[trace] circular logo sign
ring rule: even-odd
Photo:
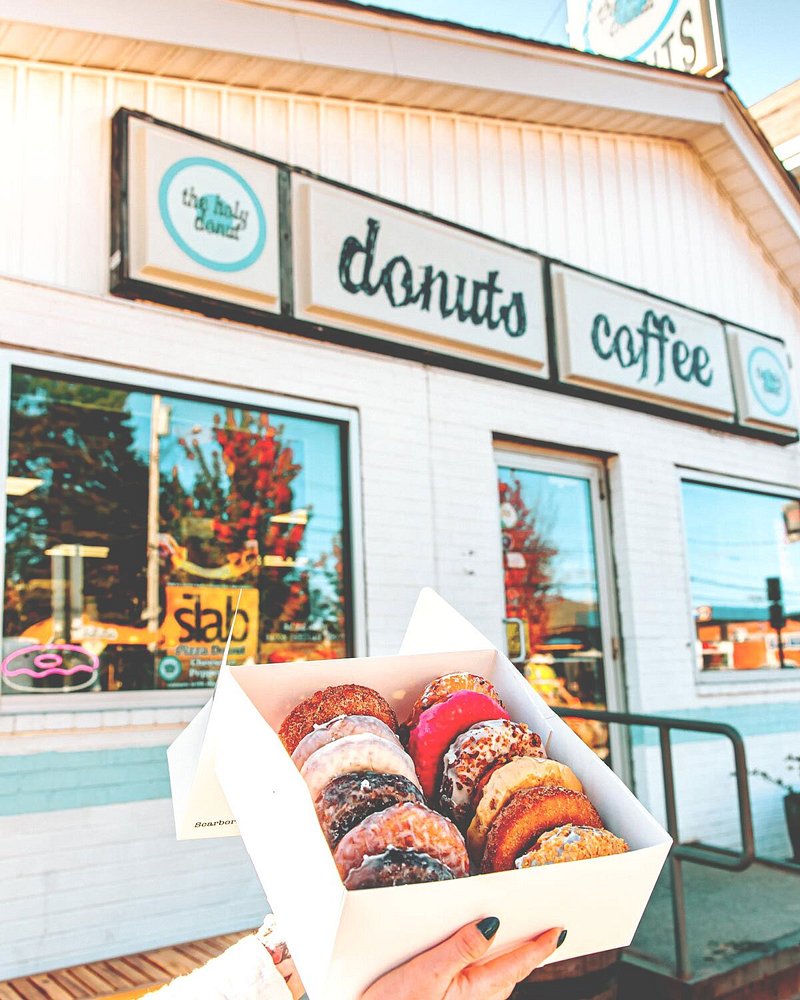
[[[778,355],[767,347],[759,346],[751,350],[748,358],[747,369],[749,385],[759,405],[773,417],[782,417],[787,411],[791,401],[791,390],[789,378]]]
[[[634,60],[641,56],[657,41],[675,13],[679,0],[670,0],[666,3],[646,0],[588,0],[584,17],[583,40],[585,50],[624,59]]]
[[[254,264],[262,254],[266,241],[266,219],[258,197],[248,182],[227,164],[206,157],[189,157],[177,161],[164,173],[159,187],[158,202],[161,218],[168,233],[180,249],[196,263],[218,272],[238,272]]]
[[[181,661],[176,656],[164,656],[161,660],[158,666],[158,672],[161,679],[168,683],[176,680],[181,676],[183,669]]]

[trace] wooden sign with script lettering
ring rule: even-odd
[[[560,266],[552,269],[554,308],[561,380],[567,382],[732,422],[736,416],[724,327],[719,321],[646,294]]]
[[[544,312],[542,263],[538,257],[459,229],[319,181],[297,180],[293,188],[293,231],[296,316],[399,342],[545,377],[548,371]]]

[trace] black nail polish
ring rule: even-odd
[[[488,941],[493,938],[499,928],[500,920],[496,917],[487,917],[476,924],[477,928]]]
[[[559,948],[564,942],[567,936],[567,930],[563,929],[560,934],[557,941],[556,948]]]

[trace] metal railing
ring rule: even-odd
[[[620,712],[554,707],[556,714],[563,718],[576,718],[632,726],[652,727],[659,730],[667,829],[674,841],[669,857],[671,880],[672,904],[677,976],[685,980],[691,976],[689,959],[682,863],[686,861],[735,872],[742,872],[756,860],[744,741],[740,733],[733,727],[723,723],[692,721],[669,717]],[[671,740],[669,733],[676,730],[723,736],[730,740],[733,748],[742,849],[737,852],[703,843],[683,844],[679,842],[678,822]]]

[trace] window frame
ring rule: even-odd
[[[683,496],[683,484],[687,482],[719,487],[734,491],[764,494],[768,496],[800,500],[800,487],[784,483],[727,474],[685,465],[676,465],[684,562],[684,573],[689,643],[693,678],[697,689],[702,693],[722,693],[726,689],[736,690],[740,688],[764,685],[767,690],[774,690],[774,685],[800,685],[800,669],[760,668],[755,670],[737,671],[704,671],[697,667],[695,647],[697,640],[691,582],[691,570],[685,506]]]
[[[360,415],[356,408],[322,402],[304,397],[168,375],[104,363],[87,362],[55,355],[0,348],[0,458],[7,477],[9,454],[11,377],[12,367],[38,370],[45,374],[112,382],[143,390],[278,411],[297,417],[325,418],[342,426],[342,452],[341,457],[343,514],[344,518],[343,544],[349,548],[349,578],[344,581],[351,616],[350,629],[354,657],[366,655],[365,583],[360,450],[361,446]],[[10,695],[0,693],[0,716],[34,715],[40,713],[59,713],[146,709],[171,709],[202,706],[215,689],[204,687],[168,690],[80,692],[74,694]],[[7,511],[7,495],[5,489],[0,492],[0,523],[3,533],[0,549],[5,574],[5,530]],[[0,604],[0,631],[3,627],[3,608]]]

